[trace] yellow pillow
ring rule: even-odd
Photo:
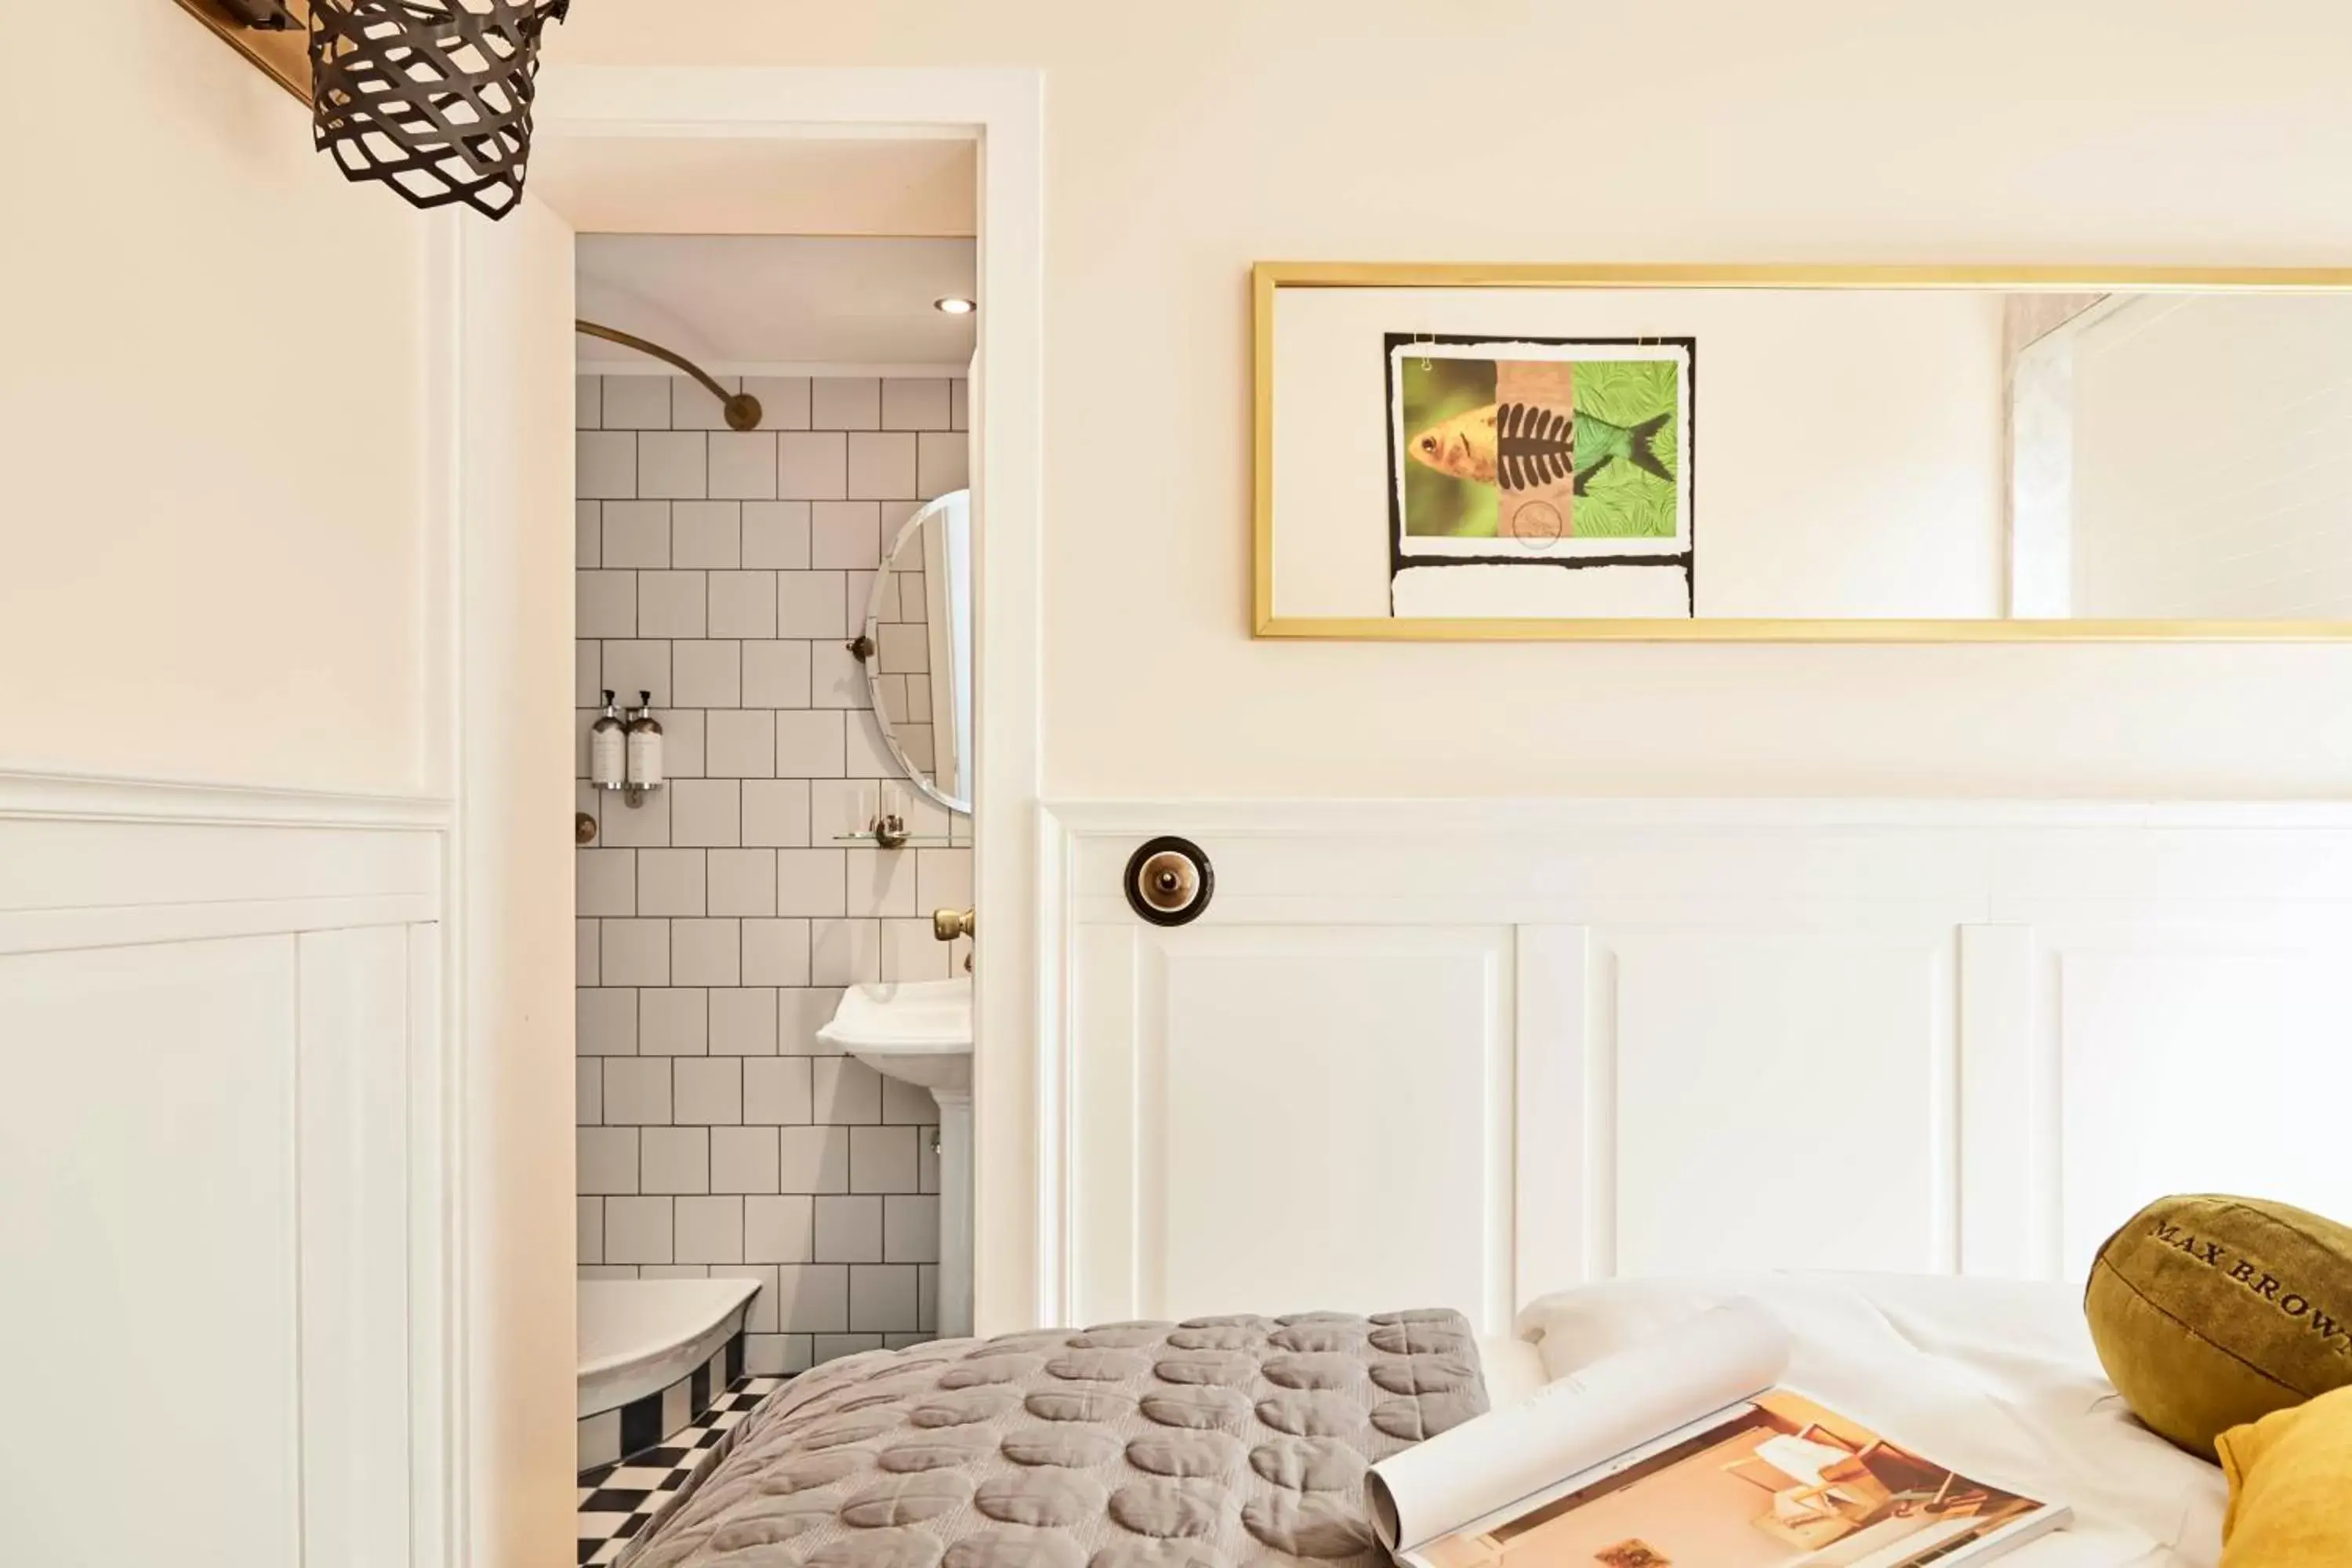
[[[2106,1373],[2144,1424],[2178,1446],[2210,1458],[2219,1434],[2352,1383],[2352,1228],[2277,1202],[2213,1195],[2179,1195],[2154,1202],[2107,1239],[2094,1265],[2084,1301],[2092,1336]]]
[[[2352,1562],[2352,1386],[2223,1432],[2215,1445],[2231,1488],[2221,1568],[2340,1568]]]

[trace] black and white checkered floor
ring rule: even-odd
[[[701,1418],[654,1448],[579,1475],[578,1563],[608,1564],[650,1523],[653,1517],[697,1476],[726,1433],[787,1379],[754,1376],[742,1379],[714,1401]]]

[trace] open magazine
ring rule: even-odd
[[[1554,1383],[1527,1402],[1481,1416],[1372,1467],[1366,1494],[1382,1543],[1409,1568],[1957,1568],[1993,1559],[2069,1521],[2068,1510],[1963,1476],[1777,1384],[1790,1353],[1786,1333],[1760,1305],[1738,1300]]]

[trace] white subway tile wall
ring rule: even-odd
[[[583,1276],[720,1275],[759,1281],[748,1324],[747,1371],[774,1376],[866,1349],[918,1342],[936,1331],[938,1216],[935,1107],[927,1095],[831,1051],[814,1035],[852,981],[947,978],[969,952],[929,938],[928,910],[971,902],[971,849],[959,847],[883,851],[845,844],[896,769],[876,727],[863,675],[842,644],[863,624],[876,569],[897,530],[921,502],[965,483],[968,394],[962,379],[756,379],[748,387],[766,406],[760,432],[729,433],[716,401],[693,382],[655,375],[583,376],[579,401],[578,776],[586,779],[584,736],[604,688],[629,705],[651,691],[672,783],[635,809],[581,788],[601,832],[577,857],[579,1256]],[[909,790],[910,828],[937,836],[966,826]]]

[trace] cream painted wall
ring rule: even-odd
[[[2352,454],[2345,447],[2352,418],[2352,299],[2263,296],[2220,299],[2156,297],[2132,300],[2084,325],[2073,342],[2073,409],[2072,607],[2082,616],[2352,616]]]
[[[5,367],[0,369],[0,766],[389,792],[443,787],[425,720],[427,603],[443,548],[422,488],[425,256],[430,225],[380,192],[350,188],[311,149],[302,109],[177,7],[154,0],[79,0],[45,41],[0,50],[0,273],[9,307]]]
[[[2352,649],[2273,647],[1716,647],[1284,645],[1247,637],[1247,267],[1254,259],[1807,259],[2341,263],[2352,260],[2352,118],[2340,88],[2352,51],[2352,15],[2316,0],[2216,14],[2188,0],[1994,0],[1960,9],[1830,0],[1796,9],[1717,0],[1672,6],[1406,0],[1206,0],[1174,10],[1060,0],[883,0],[856,8],[775,5],[773,0],[604,0],[576,8],[551,51],[567,63],[1036,65],[1046,68],[1049,253],[1046,787],[1054,796],[1612,792],[2316,795],[2352,790]]]

